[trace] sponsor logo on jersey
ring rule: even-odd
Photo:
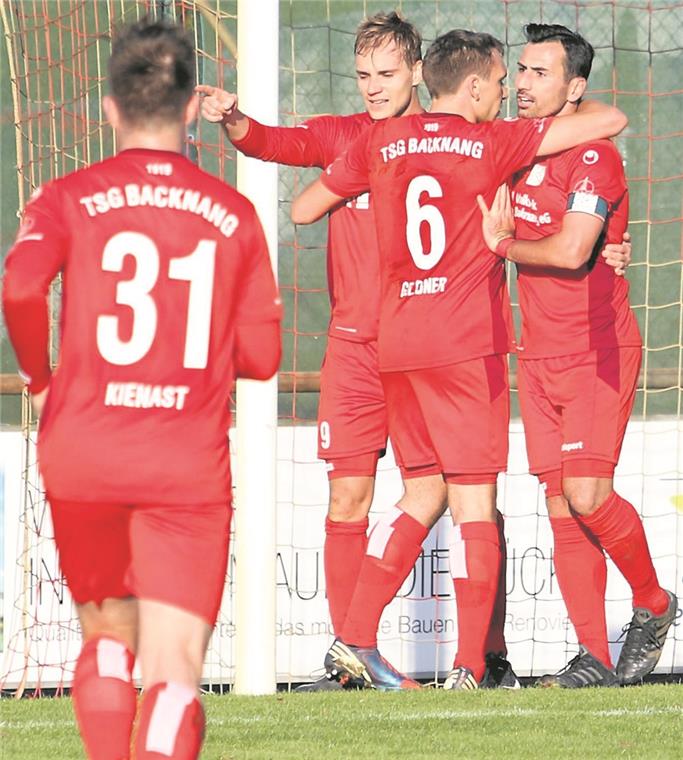
[[[580,450],[584,449],[584,445],[583,441],[573,442],[563,443],[561,446],[561,452],[568,452]]]
[[[543,181],[545,177],[546,171],[545,165],[541,164],[537,164],[533,166],[533,167],[527,178],[526,183],[529,186],[540,186]]]
[[[592,165],[598,162],[599,158],[599,155],[597,151],[593,149],[588,149],[590,150],[585,151],[582,157],[583,163],[587,165]]]

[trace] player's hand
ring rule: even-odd
[[[31,395],[30,399],[33,411],[36,418],[39,418],[42,414],[48,393],[49,386],[37,393]]]
[[[497,246],[503,239],[514,237],[514,219],[509,191],[505,183],[498,188],[490,209],[481,195],[477,195],[477,202],[482,214],[482,230],[485,241],[490,250],[495,253]]]
[[[200,112],[203,118],[211,122],[222,122],[230,118],[235,112],[237,108],[237,95],[213,86],[207,85],[196,85],[195,92],[199,95],[203,96],[200,102]]]
[[[632,246],[630,233],[625,232],[623,237],[622,244],[612,243],[606,245],[601,254],[607,264],[613,267],[616,275],[623,276],[627,268],[631,261]]]

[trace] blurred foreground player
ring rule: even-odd
[[[619,111],[594,104],[588,113],[558,120],[512,121],[495,120],[506,92],[502,44],[491,35],[455,30],[436,39],[426,54],[422,73],[432,98],[431,112],[389,120],[360,136],[347,152],[293,202],[292,216],[296,223],[310,223],[341,199],[370,189],[374,197],[382,276],[379,335],[379,365],[388,407],[390,436],[404,466],[403,481],[413,481],[398,504],[383,516],[370,537],[365,563],[380,559],[398,589],[408,570],[402,559],[408,545],[403,525],[410,519],[428,523],[442,511],[441,490],[445,479],[454,526],[449,551],[458,612],[458,652],[444,688],[474,689],[480,686],[486,669],[485,644],[497,593],[501,556],[500,538],[496,523],[496,479],[507,463],[509,404],[506,354],[511,342],[511,322],[504,267],[485,249],[476,208],[476,193],[494,196],[498,183],[539,156],[578,144],[578,133],[599,137],[617,133],[627,122]],[[370,606],[369,584],[358,583],[335,652],[337,666],[355,675],[365,675],[364,653],[383,609]]]
[[[554,537],[554,562],[560,588],[580,645],[580,653],[558,674],[542,676],[539,685],[575,688],[637,682],[655,668],[677,609],[676,596],[660,587],[640,519],[632,505],[614,491],[613,477],[636,392],[642,344],[637,322],[629,306],[628,285],[597,254],[603,243],[620,241],[628,221],[628,193],[621,156],[609,139],[585,143],[563,153],[539,159],[513,179],[509,226],[492,235],[484,229],[490,247],[517,264],[519,297],[522,316],[522,339],[519,348],[519,395],[530,469],[542,482]],[[529,119],[574,114],[585,92],[594,50],[582,36],[560,25],[530,24],[525,29],[527,44],[522,52],[515,81],[519,117]],[[606,567],[605,550],[631,586],[635,610],[615,672],[610,656],[605,613]]]
[[[45,185],[30,201],[15,244],[7,259],[3,301],[6,323],[37,412],[42,412],[38,443],[40,467],[51,507],[60,562],[78,609],[84,641],[73,681],[74,708],[88,756],[97,760],[128,758],[137,699],[131,676],[136,653],[140,663],[144,690],[134,746],[136,758],[197,758],[203,738],[205,720],[197,692],[204,656],[220,603],[225,578],[231,510],[231,486],[227,432],[230,424],[229,397],[235,377],[266,379],[276,371],[280,356],[279,326],[281,309],[261,227],[251,204],[236,191],[198,168],[181,155],[186,125],[196,117],[193,45],[181,28],[148,19],[123,29],[114,41],[109,67],[110,94],[102,104],[116,135],[119,155]],[[49,367],[46,292],[57,274],[63,277],[60,362],[53,375]]]

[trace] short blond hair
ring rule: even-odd
[[[404,59],[411,69],[422,57],[422,38],[415,26],[404,18],[400,13],[393,11],[389,13],[381,12],[367,18],[360,24],[357,30],[354,48],[354,54],[362,54],[375,49],[389,42],[394,42],[401,51]]]

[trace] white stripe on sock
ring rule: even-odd
[[[174,751],[176,740],[186,708],[196,699],[196,691],[186,685],[170,682],[158,692],[150,720],[145,745],[145,751],[156,752],[171,757]]]
[[[131,675],[128,669],[127,654],[127,650],[125,646],[122,642],[112,639],[106,638],[101,638],[97,643],[96,651],[97,665],[97,672],[100,677],[109,677],[116,678],[125,682],[131,682]]]
[[[454,525],[451,534],[451,540],[449,544],[449,568],[452,579],[467,579],[468,577],[466,558],[466,543],[462,536],[461,530],[459,525]]]
[[[389,541],[394,531],[393,525],[403,512],[399,507],[393,506],[379,518],[378,522],[374,525],[369,534],[366,555],[374,557],[381,560],[383,556]]]

